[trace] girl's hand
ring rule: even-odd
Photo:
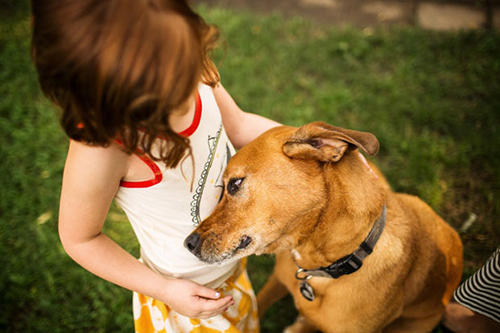
[[[234,304],[234,300],[231,296],[221,297],[220,293],[213,289],[203,286],[191,281],[190,280],[168,280],[163,295],[159,300],[163,302],[179,314],[186,316],[190,318],[205,319],[224,313],[230,306]]]

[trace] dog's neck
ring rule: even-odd
[[[325,170],[324,174],[328,192],[328,201],[323,211],[311,232],[303,238],[293,252],[298,265],[305,269],[312,269],[322,266],[327,266],[348,254],[352,253],[365,239],[382,211],[387,194],[387,189],[357,151],[353,151],[346,154],[340,162],[323,166]]]

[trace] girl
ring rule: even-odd
[[[32,53],[43,92],[62,109],[61,124],[71,140],[64,172],[60,206],[59,233],[64,248],[73,259],[89,271],[111,282],[134,291],[133,306],[136,331],[200,332],[205,331],[258,331],[254,294],[243,263],[239,262],[218,266],[207,266],[192,255],[183,246],[184,239],[215,207],[223,191],[221,175],[234,149],[242,146],[278,123],[240,109],[219,82],[218,72],[208,55],[217,38],[217,32],[190,9],[184,0],[32,0],[33,28]],[[103,223],[114,198],[128,216],[141,246],[141,261],[137,260],[102,233]]]

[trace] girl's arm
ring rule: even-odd
[[[89,271],[111,282],[128,289],[147,295],[163,302],[179,313],[194,318],[207,318],[223,312],[234,302],[231,297],[219,298],[217,291],[186,280],[173,280],[164,278],[151,270],[102,233],[102,228],[110,206],[119,186],[120,181],[127,169],[128,156],[115,144],[107,148],[92,147],[75,141],[71,141],[64,172],[60,206],[59,225],[59,232],[62,244],[69,256]]]
[[[222,115],[224,127],[230,140],[237,150],[245,145],[267,130],[280,125],[281,124],[256,114],[245,112],[240,109],[233,99],[220,83],[216,88],[213,89],[216,100]]]

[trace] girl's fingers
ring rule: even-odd
[[[200,285],[196,290],[196,295],[202,298],[210,299],[215,300],[219,299],[221,295],[220,294],[219,292],[213,289],[203,286]]]
[[[226,312],[229,308],[229,306],[218,310],[219,311],[211,312],[206,312],[202,313],[199,317],[199,319],[207,319],[215,316],[220,315]]]
[[[204,304],[202,306],[201,315],[210,317],[213,316],[223,313],[231,306],[235,303],[232,297],[230,296],[226,296],[226,297],[216,300],[205,300]]]

